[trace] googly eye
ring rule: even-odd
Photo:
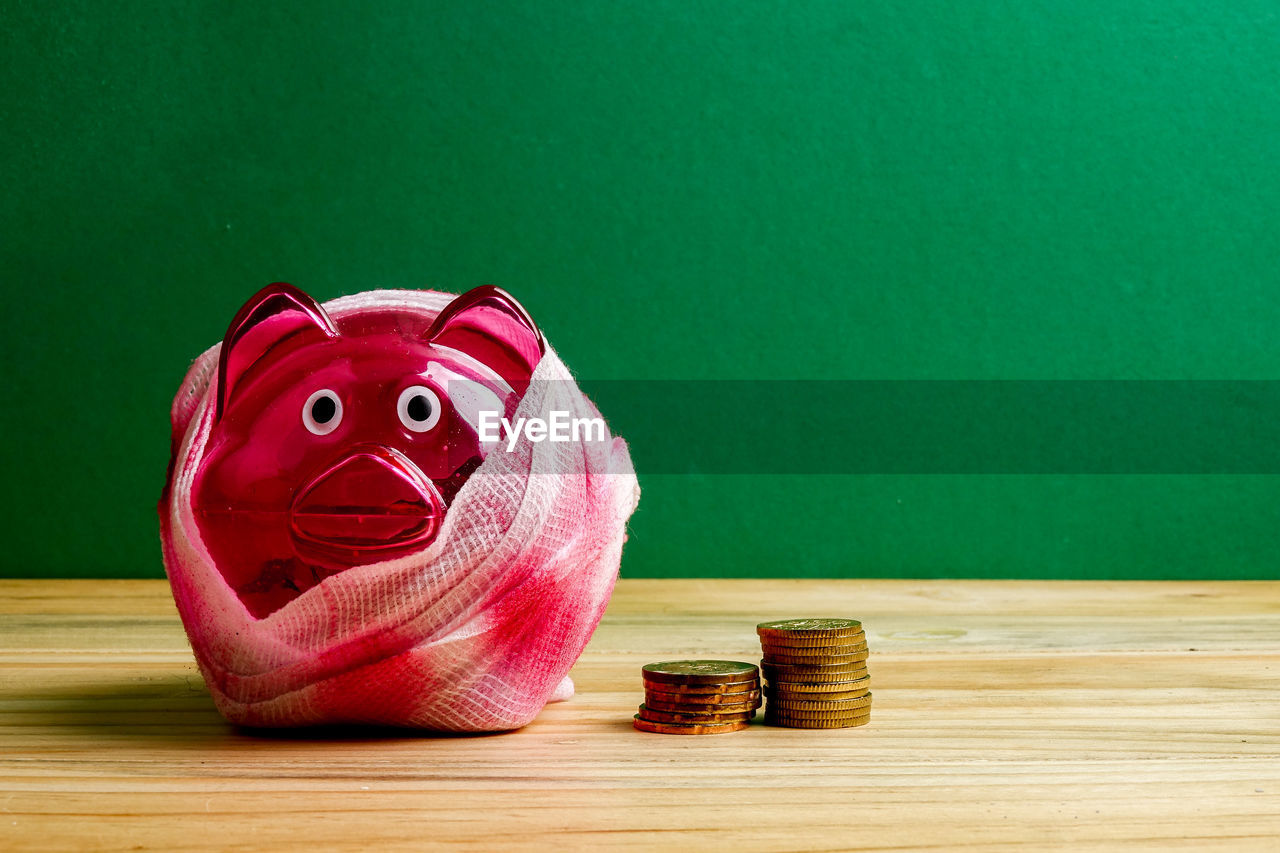
[[[321,389],[310,395],[303,406],[302,415],[303,423],[307,430],[316,435],[327,435],[337,428],[342,419],[343,409],[341,401],[334,391],[327,389]]]
[[[397,406],[398,415],[402,424],[408,429],[414,432],[425,432],[431,429],[438,423],[441,416],[441,404],[435,392],[425,386],[415,385],[404,389],[399,396]]]

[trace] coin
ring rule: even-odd
[[[804,618],[800,619],[779,620],[757,624],[757,633],[762,637],[775,641],[779,638],[829,640],[864,634],[860,621],[849,619],[819,618]]]
[[[770,703],[766,713],[776,716],[799,719],[831,719],[853,717],[867,715],[872,711],[870,705],[840,710],[797,710],[780,708],[776,703]]]
[[[767,680],[771,683],[794,683],[798,682],[811,683],[847,682],[866,675],[868,671],[865,663],[848,665],[799,667],[795,666],[773,665],[764,662],[762,669]]]
[[[688,684],[654,681],[644,678],[643,682],[646,690],[695,695],[746,692],[759,688],[760,680],[758,674],[750,680],[701,684]]]
[[[710,684],[748,680],[759,675],[757,668],[754,664],[734,661],[704,660],[688,660],[647,664],[642,669],[642,676],[649,682],[693,684]]]
[[[767,713],[764,720],[766,725],[780,727],[814,729],[828,729],[852,727],[866,725],[870,719],[870,713],[842,718],[822,719],[806,719],[787,716],[771,715]]]
[[[784,688],[780,690],[770,687],[765,687],[764,694],[769,702],[793,700],[808,701],[841,701],[861,698],[870,695],[865,687],[856,688],[848,691],[838,690],[818,692],[814,691],[797,691]],[[837,687],[840,685],[819,685],[823,687]]]
[[[872,700],[872,694],[868,693],[859,697],[837,700],[824,700],[788,697],[770,698],[768,705],[770,710],[776,712],[835,712],[856,710],[869,707]],[[825,696],[830,694],[815,694]]]
[[[771,680],[765,690],[766,695],[772,695],[770,691],[782,693],[850,693],[854,695],[865,695],[871,684],[869,675],[851,681],[814,683],[808,682],[775,682]]]
[[[749,721],[739,721],[711,724],[695,724],[661,723],[644,720],[637,714],[633,720],[633,726],[639,730],[654,733],[688,735],[697,735],[727,733],[743,730],[750,725]]]
[[[655,690],[646,688],[645,692],[646,698],[669,704],[686,704],[707,705],[711,706],[729,704],[739,704],[753,702],[760,698],[761,692],[759,688],[751,691],[730,693],[704,694],[674,693]]]
[[[645,704],[657,710],[680,713],[728,713],[752,711],[762,706],[762,700],[758,695],[750,701],[739,703],[706,703],[672,702],[661,701],[646,694]]]
[[[764,672],[764,667],[775,670],[794,670],[798,672],[804,672],[810,670],[817,672],[834,672],[838,670],[860,670],[867,666],[867,661],[848,661],[844,663],[824,660],[818,656],[802,663],[784,663],[780,661],[772,661],[765,657],[760,663],[760,673],[768,679],[768,672]]]
[[[867,640],[864,632],[860,630],[850,635],[831,637],[795,636],[782,634],[774,635],[760,635],[759,640],[764,647],[769,648],[794,649],[798,650],[820,648],[831,648],[841,646],[865,646]]]
[[[797,655],[782,653],[766,648],[763,651],[765,663],[798,666],[827,665],[835,665],[865,662],[868,657],[868,651],[864,648],[852,653],[844,653],[838,654],[828,653]]]
[[[712,724],[751,720],[755,715],[755,710],[730,713],[688,713],[667,711],[651,708],[646,704],[640,704],[638,718],[652,722],[697,724]]]
[[[761,637],[761,645],[766,653],[808,656],[830,654],[851,654],[867,650],[867,640],[864,634],[856,637],[840,638],[836,641],[801,641],[797,642],[781,641],[771,641]]]
[[[866,638],[865,628],[860,627],[830,633],[798,632],[771,629],[765,630],[757,629],[758,638],[761,643],[783,646],[836,645],[850,645],[865,642]]]

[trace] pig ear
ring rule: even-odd
[[[525,309],[510,295],[498,287],[485,285],[473,289],[453,300],[438,316],[426,336],[430,343],[447,347],[469,355],[495,371],[521,395],[525,392],[534,369],[545,352],[545,343],[539,330]]]
[[[264,288],[244,304],[231,322],[223,341],[219,361],[217,414],[219,419],[235,395],[244,376],[255,364],[288,351],[300,344],[337,336],[337,332],[324,309],[306,293],[288,283],[273,283]]]

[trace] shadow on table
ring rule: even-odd
[[[108,741],[125,740],[159,745],[178,743],[200,747],[232,741],[271,741],[329,743],[360,743],[413,739],[422,740],[493,737],[508,733],[452,733],[373,725],[333,725],[292,728],[254,728],[231,725],[220,716],[207,689],[198,676],[175,675],[166,677],[31,687],[0,683],[0,725],[45,729],[50,732]]]

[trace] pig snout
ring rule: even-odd
[[[372,559],[390,558],[391,554],[377,553],[424,546],[434,539],[440,527],[446,508],[440,493],[430,479],[403,453],[382,445],[361,445],[352,449],[299,489],[290,509],[291,532],[300,551],[325,552],[365,552]]]

